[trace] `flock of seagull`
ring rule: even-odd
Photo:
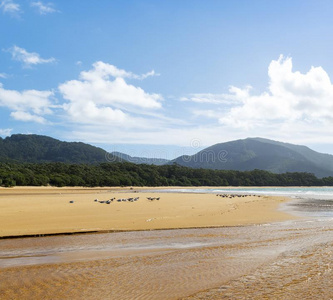
[[[116,202],[135,202],[139,200],[141,198],[139,197],[122,198],[116,199],[115,197],[108,200],[102,200],[94,199],[94,202],[108,204],[110,204],[115,201]],[[147,197],[148,202],[149,201],[160,200],[160,197]],[[68,202],[70,203],[74,203],[74,200],[72,200]]]
[[[130,198],[122,198],[116,199],[115,197],[113,198],[112,198],[108,200],[101,200],[95,199],[94,202],[109,204],[110,204],[115,201],[118,202],[134,202],[138,201],[140,197]]]
[[[110,204],[114,201],[119,202],[135,202],[139,200],[141,198],[139,197],[122,198],[116,199],[115,197],[108,200],[101,200],[95,199],[94,202],[109,204]],[[160,200],[160,197],[147,197],[147,200],[152,201],[156,200]]]
[[[260,197],[260,195],[256,195],[242,194],[217,194],[215,195],[223,198],[231,198],[240,197],[244,197],[255,196]]]

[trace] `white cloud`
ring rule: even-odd
[[[137,75],[118,68],[112,65],[100,61],[93,64],[93,68],[88,71],[84,71],[80,73],[80,80],[73,80],[65,82],[59,86],[59,90],[65,100],[69,101],[64,107],[70,118],[75,122],[90,124],[103,124],[107,123],[118,124],[129,123],[132,121],[127,112],[131,112],[135,111],[140,115],[142,109],[147,110],[156,109],[161,107],[162,95],[146,93],[143,89],[127,83],[124,78],[141,79],[145,76],[152,76],[152,72],[142,75]]]
[[[105,126],[101,123],[85,123],[80,126],[73,126],[70,132],[71,136],[83,141],[107,144],[121,143],[130,144],[177,145],[187,147],[191,144],[191,140],[200,141],[200,146],[207,146],[217,143],[250,137],[261,137],[288,142],[301,144],[318,143],[333,143],[332,128],[333,119],[331,115],[333,108],[333,86],[327,73],[320,67],[313,67],[307,72],[303,74],[292,70],[292,59],[281,57],[277,60],[273,60],[268,68],[269,82],[267,91],[257,95],[252,95],[250,85],[243,88],[231,86],[228,94],[221,94],[217,97],[212,94],[200,94],[201,99],[197,101],[199,107],[193,108],[194,95],[189,96],[187,100],[191,105],[187,108],[198,121],[192,124],[181,124],[174,121],[163,121],[155,116],[155,120],[147,118],[138,121],[128,113],[122,126]],[[92,83],[109,81],[108,75],[102,75],[93,70],[81,74],[80,85],[86,82],[90,88]],[[115,79],[124,79],[127,75],[126,71],[121,72],[117,69],[112,69],[109,73],[120,76]],[[77,94],[77,98],[84,97],[84,93]],[[96,99],[101,98],[96,88]],[[169,111],[173,112],[175,108],[168,107]],[[140,125],[139,129],[134,126],[136,122]],[[98,101],[93,100],[98,108]],[[126,126],[132,121],[131,126]],[[219,124],[215,124],[218,119]]]
[[[59,12],[55,9],[54,8],[52,3],[50,3],[44,4],[44,3],[40,1],[35,1],[37,2],[32,2],[31,5],[32,7],[36,7],[38,10],[39,14],[44,15],[51,13]]]
[[[11,133],[13,129],[8,128],[6,129],[0,129],[0,136],[9,136]]]
[[[70,117],[72,121],[83,123],[104,124],[113,123],[117,124],[119,123],[123,123],[128,117],[123,111],[109,107],[102,106],[102,107],[98,106],[92,101],[80,102],[82,101],[74,101],[69,104],[65,104],[64,108]]]
[[[107,79],[111,76],[111,77],[118,78],[122,78],[137,79],[141,80],[151,76],[159,76],[159,74],[156,74],[154,70],[151,71],[144,74],[139,75],[120,69],[113,65],[105,63],[101,61],[97,62],[93,64],[93,69],[88,71],[84,71],[80,73],[80,78],[84,80],[95,80],[100,78]]]
[[[8,77],[7,74],[3,73],[0,73],[0,78],[6,79]]]
[[[13,111],[11,115],[14,119],[22,121],[34,121],[40,123],[44,123],[45,119],[42,117],[43,115],[52,114],[52,110],[53,106],[50,99],[53,95],[53,91],[26,90],[21,92],[14,90],[5,90],[0,82],[0,106],[5,107]]]
[[[180,98],[181,101],[189,101],[197,103],[216,104],[230,104],[235,102],[236,101],[241,101],[248,96],[249,91],[251,90],[251,86],[246,86],[246,88],[244,89],[240,89],[236,87],[232,86],[230,87],[229,88],[229,94],[220,94],[202,93],[190,94],[189,96]]]
[[[160,74],[155,72],[154,70],[151,71],[144,74],[138,75],[134,75],[137,77],[133,77],[133,78],[142,80],[152,76],[160,76]]]
[[[47,59],[41,58],[39,54],[34,52],[29,52],[24,49],[14,45],[13,47],[7,50],[11,53],[13,59],[15,60],[23,63],[24,67],[30,67],[33,65],[43,64],[47,63],[51,63],[57,61],[52,57]]]
[[[252,129],[256,127],[264,127],[269,124],[274,125],[278,131],[280,125],[288,122],[308,124],[323,124],[326,122],[332,123],[333,119],[331,114],[333,107],[333,86],[327,73],[320,67],[313,67],[305,74],[292,70],[292,58],[285,58],[281,55],[279,59],[271,62],[268,69],[269,81],[268,91],[258,95],[250,95],[249,88],[232,90],[229,96],[235,97],[236,102],[230,110],[218,119],[221,124],[235,128]]]
[[[221,113],[220,111],[216,110],[195,110],[192,112],[194,116],[199,117],[203,117],[207,118],[216,119],[220,117]]]
[[[12,0],[1,0],[0,3],[0,8],[4,13],[8,13],[13,15],[17,15],[22,12],[21,11],[20,5],[16,3]]]
[[[20,111],[15,111],[10,114],[10,116],[16,120],[20,121],[29,122],[34,122],[43,124],[46,123],[46,119],[40,116],[32,114],[28,112]]]

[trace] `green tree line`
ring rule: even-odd
[[[318,178],[314,175],[309,173],[291,173],[277,174],[262,170],[244,171],[196,169],[184,167],[175,164],[159,166],[123,162],[109,163],[102,163],[98,165],[57,163],[0,163],[0,185],[5,187],[16,186],[44,186],[48,185],[60,187],[67,186],[83,186],[87,187],[104,186],[333,186],[333,177]]]

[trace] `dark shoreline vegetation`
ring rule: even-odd
[[[58,187],[71,186],[82,186],[86,187],[109,186],[333,186],[333,177],[318,178],[314,175],[309,173],[301,172],[278,174],[260,170],[246,171],[196,169],[180,166],[176,164],[161,166],[129,163],[125,162],[103,163],[96,165],[58,163],[0,163],[0,185],[5,187],[20,186],[45,186],[49,185]]]

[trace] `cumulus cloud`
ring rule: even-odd
[[[258,95],[251,95],[249,87],[243,89],[233,88],[228,96],[234,97],[236,101],[230,110],[219,118],[219,122],[224,125],[246,129],[251,129],[259,126],[288,123],[292,122],[313,123],[324,123],[333,121],[331,114],[333,107],[333,86],[328,75],[322,67],[313,67],[305,74],[292,70],[292,58],[285,58],[281,55],[278,60],[273,60],[270,64],[268,69],[269,81],[268,90]]]
[[[38,10],[39,14],[44,15],[51,13],[59,12],[53,7],[53,4],[51,3],[44,4],[44,3],[40,1],[36,1],[31,3],[31,6],[36,8]]]
[[[144,77],[151,76],[156,73],[150,72],[142,75],[138,75],[118,68],[112,65],[100,61],[93,64],[93,68],[88,71],[84,71],[80,73],[79,80],[71,80],[64,83],[59,86],[59,90],[65,100],[70,101],[64,105],[66,111],[73,121],[90,124],[121,123],[127,119],[128,115],[125,111],[133,111],[143,109],[157,109],[161,107],[160,101],[163,99],[161,95],[147,93],[141,88],[127,83],[124,78],[137,79],[143,79]]]
[[[92,101],[80,102],[82,101],[74,101],[69,104],[65,104],[64,108],[67,112],[71,118],[71,120],[82,123],[106,124],[111,123],[122,123],[129,117],[122,110],[118,109],[114,109],[110,107],[100,106],[96,105],[96,103]]]
[[[53,95],[53,91],[26,90],[21,92],[14,90],[10,90],[4,89],[2,84],[0,82],[0,106],[5,107],[13,111],[11,115],[14,119],[22,121],[32,121],[40,123],[45,123],[46,120],[41,116],[45,115],[52,114],[52,108],[53,106],[51,100],[50,100]]]
[[[33,65],[43,64],[47,63],[51,63],[57,61],[52,57],[47,59],[41,58],[39,54],[35,52],[29,52],[24,49],[14,45],[14,46],[8,49],[7,51],[11,53],[12,57],[12,59],[17,61],[22,62],[24,67],[30,67]]]
[[[17,15],[22,12],[21,11],[20,5],[16,3],[12,0],[1,0],[0,3],[0,8],[4,13],[8,13],[13,15]]]

